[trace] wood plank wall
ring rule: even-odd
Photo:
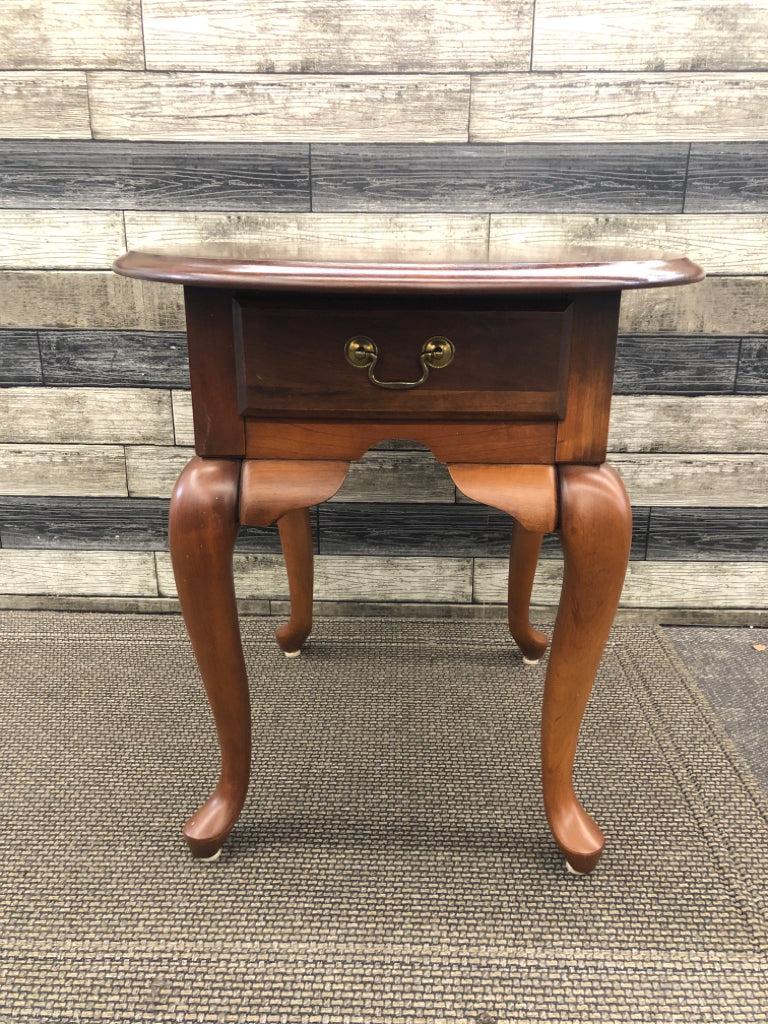
[[[164,536],[169,491],[193,443],[179,290],[117,278],[108,269],[122,249],[157,239],[238,238],[257,247],[279,238],[290,255],[310,255],[316,239],[358,237],[361,251],[384,254],[392,242],[444,258],[500,257],[521,240],[623,243],[684,251],[705,265],[709,280],[692,288],[628,294],[623,305],[610,449],[634,500],[635,536],[623,604],[671,622],[700,616],[765,622],[768,616],[768,0],[296,0],[2,0],[0,18],[0,603],[166,608],[175,593]],[[508,519],[462,499],[429,453],[402,442],[371,453],[356,467],[336,500],[314,512],[319,597],[327,610],[383,606],[400,613],[497,614],[503,601]],[[287,594],[274,530],[246,532],[235,556],[240,595],[256,610],[279,609]],[[556,602],[560,568],[554,539],[546,543],[534,600],[544,607]]]

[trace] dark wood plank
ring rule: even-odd
[[[309,146],[300,144],[191,143],[70,141],[54,142],[14,141],[4,143],[0,163],[0,206],[10,208],[32,208],[233,211],[309,211]]]
[[[768,337],[749,337],[742,339],[736,383],[736,394],[768,394]]]
[[[42,330],[39,332],[43,374],[45,384],[71,384],[75,385],[189,387],[186,334],[182,332],[131,331]]]
[[[694,143],[691,148],[684,208],[686,213],[718,212],[768,212],[768,142],[726,142],[722,143]]]
[[[465,145],[450,144],[360,145],[316,145],[312,147],[312,194],[314,211],[511,211],[516,213],[547,212],[681,212],[688,145],[645,143],[639,144],[583,145],[555,144]]]
[[[701,395],[733,393],[739,357],[739,338],[726,336],[682,335],[623,335],[619,337],[614,385],[614,394],[630,395],[651,394]]]
[[[0,497],[0,546],[6,549],[134,550],[168,550],[168,516],[169,504],[168,499],[104,498],[88,498],[8,497]],[[249,528],[241,530],[236,549],[239,553],[279,552],[281,548],[276,525],[268,528]],[[312,510],[313,534],[317,548],[317,511]]]
[[[411,504],[331,503],[319,507],[319,552],[328,555],[444,556],[448,550],[451,557],[508,557],[512,519],[504,513],[478,504]],[[644,559],[649,508],[633,508],[633,536],[632,559]],[[560,544],[555,534],[545,536],[542,548],[542,558],[561,558]]]
[[[648,560],[690,561],[758,562],[768,560],[768,508],[706,508],[664,507],[651,509],[648,546]]]
[[[20,329],[16,330],[0,330],[0,385],[38,384],[43,382],[38,336],[37,331]]]

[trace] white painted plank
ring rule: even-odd
[[[0,68],[143,68],[141,14],[141,0],[46,0],[2,0],[0,7]]]
[[[731,334],[768,334],[768,277],[746,276],[742,277],[711,277],[700,283],[681,287],[648,289],[623,292],[621,305],[620,332],[629,333]]]
[[[128,212],[125,216],[128,247],[136,250],[171,247],[176,244],[188,246],[210,244],[212,240],[233,245],[252,258],[300,260],[323,259],[337,260],[366,258],[371,259],[424,259],[467,262],[485,259],[488,243],[488,218],[483,214],[256,214],[145,212]]]
[[[153,556],[151,552],[3,549],[0,553],[0,594],[45,594],[67,596],[157,597],[157,589]]]
[[[725,73],[594,73],[559,72],[473,76],[470,121],[470,142],[568,142],[699,141],[768,140],[768,76],[759,72]]]
[[[577,0],[537,0],[532,64],[533,70],[707,71],[768,68],[768,0],[610,0]]]
[[[147,73],[93,72],[88,75],[91,118],[94,138],[103,139],[318,142],[411,141],[428,142],[466,141],[469,100],[469,77],[465,75],[249,75],[206,73]]]
[[[630,562],[620,604],[621,608],[759,608],[768,606],[768,562],[753,563],[649,561],[645,562]],[[474,580],[474,601],[481,603],[500,604],[506,602],[507,566],[505,559],[475,559]],[[537,570],[532,599],[533,605],[556,605],[559,600],[562,577],[562,565],[558,560],[542,560]]]
[[[205,0],[143,0],[147,68],[154,69],[204,70],[214,68],[219,72],[309,73],[527,70],[530,63],[532,0],[373,0],[258,0],[230,0],[224,5]]]
[[[468,603],[471,599],[471,560],[398,557],[318,556],[315,560],[315,600],[375,601],[429,601],[435,603]],[[236,591],[239,598],[288,598],[288,588],[282,557],[278,555],[237,555],[234,559]],[[169,556],[160,552],[156,554],[160,596],[174,597],[176,593]]]
[[[633,505],[712,507],[765,507],[768,503],[768,457],[764,455],[727,455],[693,454],[646,455],[612,454],[608,460],[621,474]]]
[[[608,445],[610,452],[723,453],[768,453],[768,396],[705,396],[701,397],[633,396],[614,396],[612,405]]]
[[[127,496],[124,449],[120,446],[100,445],[53,445],[31,444],[24,445],[0,444],[0,493],[6,495],[107,497]]]
[[[80,72],[29,72],[0,72],[0,136],[7,138],[87,139],[91,137],[86,76]]]
[[[142,498],[153,497],[169,498],[181,471],[194,454],[193,448],[149,446],[130,446],[125,449],[125,456],[129,496]]]
[[[177,286],[126,278],[110,272],[92,271],[0,271],[0,327],[141,330],[184,330],[183,298],[182,289]]]
[[[73,210],[0,210],[0,268],[109,269],[114,260],[125,248],[122,213]]]
[[[124,388],[69,388],[11,387],[0,392],[0,442],[26,443],[123,444],[151,444],[170,445],[174,443],[170,396],[167,391],[156,389]]]
[[[194,430],[192,408],[191,393],[187,391],[175,390],[172,394],[173,423],[174,429],[175,445],[194,447]]]
[[[533,249],[554,252],[568,247],[662,252],[684,254],[704,267],[709,274],[747,275],[768,273],[768,217],[752,214],[653,215],[537,215],[491,214],[490,259],[501,261],[517,258]]]

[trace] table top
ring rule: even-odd
[[[218,244],[199,244],[152,251],[130,251],[116,260],[112,267],[120,275],[185,285],[270,290],[312,290],[379,292],[475,292],[480,293],[594,291],[610,291],[690,284],[704,279],[704,271],[687,257],[632,250],[572,249],[553,251],[521,251],[519,257],[501,262],[478,262],[454,263],[395,258],[378,262],[355,259],[325,258],[321,249],[314,260],[281,259],[247,247]]]

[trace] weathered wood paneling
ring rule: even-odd
[[[157,593],[153,556],[150,552],[40,551],[2,549],[0,553],[0,594],[39,594],[130,597],[156,597]]]
[[[80,72],[0,72],[0,137],[10,138],[83,139],[91,137],[86,76]]]
[[[206,210],[309,210],[309,146],[299,144],[127,142],[71,141],[22,141],[4,144],[0,170],[0,207],[61,209]]]
[[[529,216],[500,214],[491,216],[490,233],[490,258],[500,260],[519,258],[522,253],[538,247],[548,252],[571,247],[588,247],[681,253],[702,265],[708,273],[736,275],[765,274],[768,270],[768,217],[754,214],[715,214],[660,216],[646,214],[629,216],[547,215]]]
[[[768,77],[758,72],[731,73],[644,73],[586,74],[564,72],[535,74],[479,75],[473,79],[470,124],[470,142],[550,142],[665,141],[756,141],[768,139],[768,122],[764,115],[768,99]]]
[[[45,384],[64,384],[79,385],[189,387],[189,377],[186,336],[184,332],[74,330],[57,331],[41,330],[38,336]],[[0,355],[3,350],[5,332],[0,332]]]
[[[351,464],[346,480],[331,501],[336,502],[374,501],[385,503],[406,501],[417,502],[454,501],[455,487],[445,466],[436,462],[430,452],[400,452],[370,451],[361,460]]]
[[[664,506],[743,507],[768,507],[768,489],[765,482],[768,477],[768,457],[761,455],[662,454],[654,455],[617,454],[610,455],[609,461],[621,474],[632,502],[638,505]]]
[[[122,214],[104,212],[43,210],[16,210],[0,209],[0,268],[69,268],[108,269],[125,246]]]
[[[726,212],[768,213],[768,142],[752,142],[742,143],[730,142],[704,144],[694,143],[691,147],[685,198],[685,213]]]
[[[207,73],[129,73],[93,72],[88,75],[91,120],[94,138],[109,139],[249,141],[307,142],[314,141],[466,141],[470,77],[462,75],[354,75],[250,75]]]
[[[730,394],[734,392],[739,359],[740,339],[735,337],[662,335],[625,335],[619,337],[614,382],[614,394],[687,394],[691,395]]]
[[[292,73],[523,70],[529,68],[533,0],[422,0],[417,5],[410,0],[276,0],[230,0],[224,5],[202,0],[143,0],[147,68],[193,70],[214,68],[219,71]]]
[[[175,443],[180,446],[194,446],[194,427],[192,409],[191,394],[187,391],[173,391],[172,396],[173,422],[174,427]]]
[[[545,212],[677,212],[681,211],[688,146],[684,144],[616,144],[608,145],[418,145],[318,145],[312,147],[312,199],[314,211],[423,211],[427,210]]]
[[[720,562],[636,561],[630,563],[619,608],[734,608],[751,609],[763,607],[768,603],[768,563]],[[482,603],[502,603],[506,598],[506,563],[500,559],[476,559],[474,567],[474,601]],[[534,605],[552,605],[558,603],[562,574],[560,563],[542,559],[537,572],[532,599]]]
[[[434,558],[358,557],[319,556],[315,561],[315,598],[354,601],[428,601],[438,603],[467,603],[471,601],[472,581],[472,559],[447,560]],[[281,556],[266,554],[234,557],[235,590],[240,598],[287,598],[288,592],[284,567]],[[159,552],[156,556],[160,596],[176,596],[169,556]]]
[[[652,0],[578,0],[537,0],[532,64],[533,70],[700,71],[768,69],[768,2],[764,0]]]
[[[768,563],[768,508],[722,509],[700,509],[681,507],[651,509],[647,556],[652,560],[693,561],[740,561]]]
[[[763,394],[768,393],[768,338],[763,338],[742,338],[738,373],[736,383],[736,392],[740,394]]]
[[[682,287],[625,292],[622,298],[620,329],[623,334],[668,332],[683,334],[768,334],[768,279],[764,276],[709,278],[699,284]]]
[[[141,498],[170,497],[179,474],[194,453],[193,448],[153,446],[130,446],[125,449],[128,492],[131,496]]]
[[[141,0],[68,0],[4,0],[0,6],[0,67],[20,69],[27,68],[104,68],[137,69],[143,67],[143,52],[141,18]]]
[[[43,378],[37,331],[31,330],[0,330],[0,384],[42,384]]]
[[[610,452],[660,452],[675,453],[722,452],[727,453],[768,452],[768,397],[668,397],[646,396],[637,397],[615,396],[612,405],[608,446]]]
[[[183,297],[181,287],[131,279],[104,271],[2,271],[0,275],[0,326],[124,330],[179,330],[184,328]]]
[[[311,259],[321,247],[325,258],[358,258],[381,259],[392,258],[398,253],[414,259],[463,260],[483,259],[487,253],[488,235],[488,217],[475,214],[298,214],[140,213],[127,212],[125,216],[128,247],[135,249],[163,245],[203,243],[213,238],[246,246],[254,258]]]
[[[127,496],[126,475],[124,449],[118,445],[88,445],[0,444],[0,494],[9,495],[78,496],[82,497]]]
[[[174,444],[170,392],[147,389],[61,388],[12,387],[3,390],[0,405],[0,442],[22,443],[123,444]]]

